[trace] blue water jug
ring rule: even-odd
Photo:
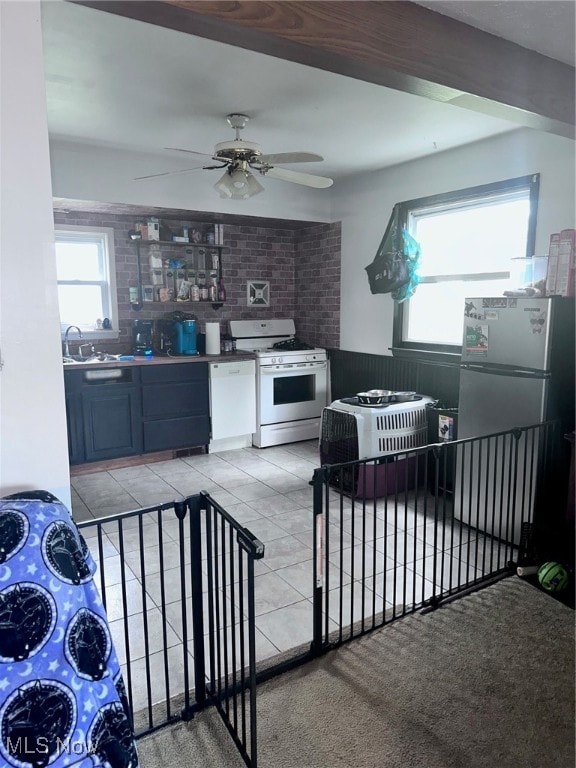
[[[198,354],[197,349],[197,324],[195,320],[184,320],[175,323],[175,350],[176,354],[187,355],[194,355]]]

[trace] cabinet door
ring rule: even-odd
[[[81,398],[79,393],[66,393],[65,401],[67,425],[68,442],[69,462],[71,465],[83,463],[84,459],[84,438]]]
[[[83,413],[85,457],[87,461],[101,460],[142,453],[142,435],[140,413],[140,392],[138,386],[128,385],[95,386],[82,394],[82,409]]]
[[[65,402],[67,426],[69,461],[71,465],[83,463],[85,459],[84,452],[84,436],[81,393],[82,381],[82,374],[78,371],[64,371],[65,395]]]

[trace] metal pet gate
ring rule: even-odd
[[[142,736],[168,723],[192,718],[195,713],[211,705],[216,707],[247,765],[257,767],[255,614],[254,597],[254,562],[264,556],[264,546],[204,491],[180,501],[169,503],[77,524],[98,564],[97,581],[123,670],[125,686],[133,714],[136,736]]]
[[[308,648],[281,662],[268,659],[263,670],[256,667],[255,564],[264,554],[264,546],[204,491],[186,499],[78,524],[99,564],[97,579],[124,674],[138,737],[179,719],[188,719],[211,704],[216,707],[247,765],[257,767],[256,684],[367,632],[419,610],[431,610],[442,603],[503,577],[530,552],[547,499],[554,498],[555,474],[562,444],[560,424],[552,422],[482,437],[430,445],[368,459],[325,464],[314,471],[312,483],[313,556],[309,574],[313,582],[313,617]],[[322,454],[329,457],[331,446],[323,445]]]
[[[413,612],[430,609],[510,573],[518,562],[526,558],[537,537],[544,537],[546,502],[553,498],[561,437],[560,424],[552,422],[485,436],[432,445],[370,459],[327,464],[315,471],[313,482],[314,504],[314,622],[312,652],[319,653]],[[351,439],[349,435],[338,434],[335,453],[347,450],[341,443]],[[324,446],[321,450],[326,457],[334,446]]]

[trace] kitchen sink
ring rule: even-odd
[[[119,356],[102,353],[86,357],[79,355],[73,355],[63,356],[63,364],[66,365],[78,363],[90,364],[106,362],[118,362]]]

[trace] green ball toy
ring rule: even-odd
[[[557,562],[547,562],[541,566],[538,572],[538,580],[543,589],[550,592],[560,592],[565,589],[568,585],[570,578],[568,571],[563,565]]]

